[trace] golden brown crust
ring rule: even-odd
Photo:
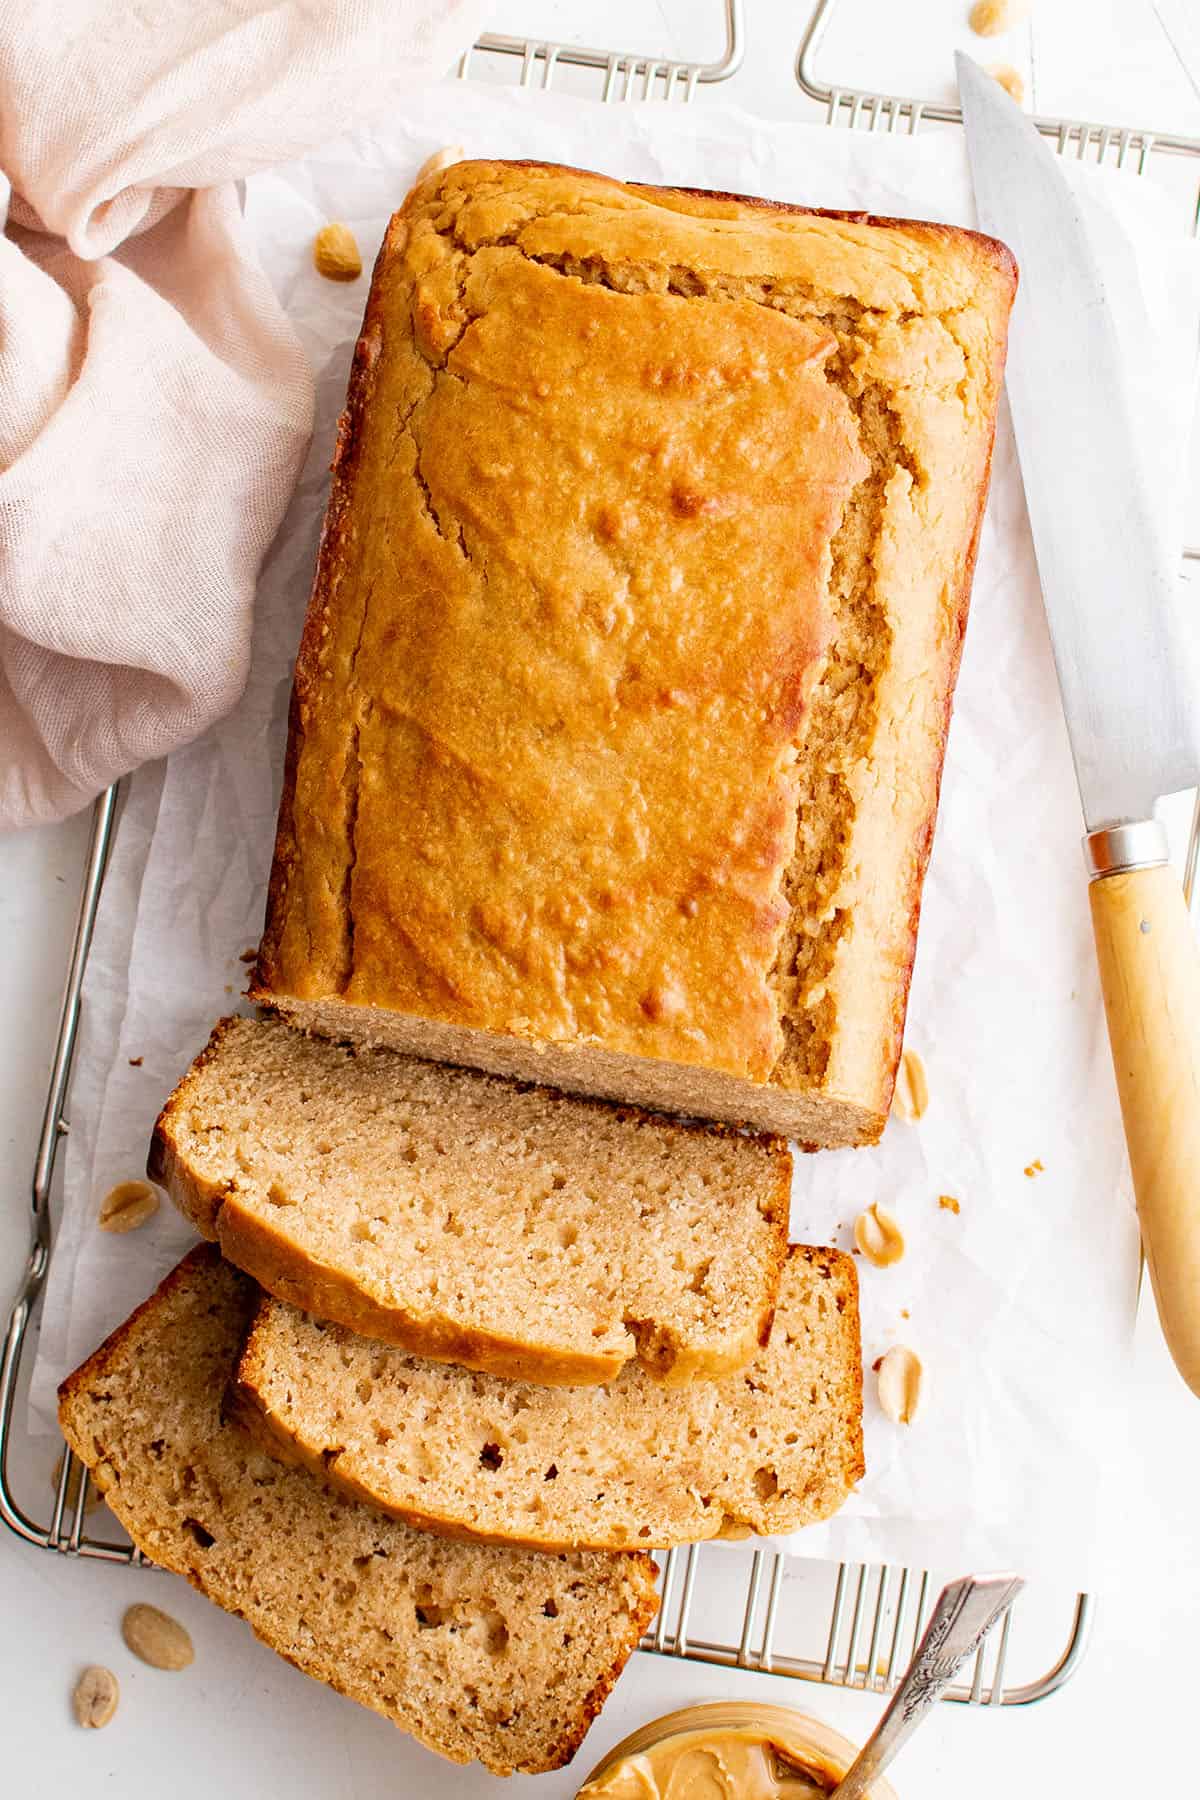
[[[875,214],[864,210],[817,208],[729,191],[680,187],[667,188],[653,184],[632,182],[625,184],[594,171],[531,159],[515,159],[500,166],[579,176],[590,182],[606,182],[615,189],[625,185],[634,191],[643,191],[655,197],[656,204],[709,217],[737,217],[745,210],[842,222],[903,232],[907,235],[924,236],[932,243],[950,246],[972,245],[980,260],[1010,281],[1015,294],[1018,275],[1016,260],[1007,245],[992,236],[963,227]]]
[[[331,487],[321,533],[311,598],[296,660],[289,709],[287,748],[275,847],[269,876],[265,928],[251,983],[251,990],[271,987],[270,971],[278,956],[278,933],[287,910],[289,882],[296,859],[295,799],[297,770],[304,743],[306,719],[317,692],[327,609],[336,592],[344,541],[352,525],[349,516],[353,476],[360,458],[363,417],[371,396],[380,329],[379,272],[395,247],[393,218],[378,251],[362,325],[355,347],[345,407],[338,421],[333,458],[330,465]]]
[[[195,1076],[217,1058],[235,1020],[223,1019],[215,1026],[208,1043],[165,1104],[155,1124],[146,1170],[204,1237],[219,1244],[222,1255],[274,1296],[318,1317],[430,1359],[450,1362],[513,1380],[529,1380],[545,1385],[597,1385],[613,1379],[625,1362],[619,1354],[577,1353],[531,1344],[513,1336],[467,1328],[448,1314],[418,1316],[402,1307],[382,1305],[346,1270],[317,1257],[243,1201],[234,1184],[208,1180],[181,1150],[177,1130]],[[639,1359],[670,1384],[715,1377],[743,1366],[769,1335],[775,1294],[787,1253],[792,1162],[786,1145],[779,1139],[765,1143],[772,1165],[772,1190],[760,1210],[771,1229],[763,1291],[771,1297],[743,1336],[707,1350],[683,1345],[666,1329],[630,1320]],[[573,1101],[571,1105],[601,1105],[609,1116],[635,1125],[647,1124],[672,1137],[690,1135],[737,1136],[732,1127],[652,1116],[635,1106],[614,1109],[601,1102]]]
[[[808,1141],[838,1142],[874,1141],[886,1117],[902,1027],[921,885],[931,832],[948,714],[986,485],[1007,311],[1015,280],[1011,256],[996,241],[950,227],[815,210],[698,191],[629,188],[586,173],[531,163],[460,165],[418,188],[392,223],[377,268],[338,447],[333,493],[299,662],[287,778],[255,996],[286,1011],[316,998],[349,1001],[439,1023],[458,1023],[477,1036],[479,1064],[495,1068],[500,1042],[577,1046],[573,1085],[626,1098],[645,1098],[631,1073],[603,1068],[592,1048],[615,1049],[677,1070],[682,1089],[689,1069],[757,1087],[782,1086],[826,1106],[830,1129],[820,1128],[820,1106],[795,1106],[786,1127]],[[896,816],[903,856],[883,856],[881,882],[887,893],[864,905],[848,893],[836,905],[857,924],[849,940],[832,941],[833,968],[822,979],[834,1008],[833,1057],[823,1073],[781,1053],[774,1007],[805,1024],[817,1015],[789,997],[771,999],[769,965],[783,915],[768,901],[773,875],[756,888],[758,914],[721,913],[720,932],[702,948],[640,881],[624,932],[584,880],[569,931],[541,920],[537,873],[523,853],[527,887],[506,892],[496,865],[487,865],[482,912],[472,910],[469,864],[460,852],[487,840],[477,832],[459,742],[429,740],[440,769],[432,786],[427,758],[413,792],[418,816],[428,795],[428,818],[457,818],[461,831],[450,859],[461,893],[449,902],[401,851],[402,876],[371,847],[380,789],[406,791],[382,758],[378,721],[359,709],[350,742],[322,737],[321,694],[364,645],[376,683],[381,645],[353,592],[361,551],[354,500],[359,480],[370,481],[372,417],[390,406],[384,368],[403,352],[411,367],[405,421],[417,410],[436,463],[425,469],[420,445],[400,534],[407,559],[417,558],[426,594],[451,590],[481,524],[475,513],[459,511],[442,440],[433,428],[438,400],[420,410],[427,381],[436,387],[451,369],[455,407],[467,380],[492,376],[466,358],[508,282],[514,295],[538,273],[538,306],[556,305],[563,272],[582,271],[568,295],[571,318],[653,319],[655,305],[670,307],[678,365],[700,368],[700,342],[681,348],[696,308],[590,285],[586,235],[596,217],[592,249],[619,273],[658,253],[676,227],[703,230],[705,273],[722,293],[773,263],[783,284],[817,268],[827,280],[833,312],[845,301],[875,320],[932,320],[943,336],[926,348],[918,332],[867,334],[880,371],[869,377],[904,399],[909,370],[936,362],[969,356],[960,466],[948,493],[947,522],[917,521],[905,528],[932,561],[943,555],[942,598],[913,601],[938,616],[922,649],[925,722],[907,757],[908,778],[922,800]],[[768,754],[760,775],[747,776],[764,810],[746,826],[745,844],[765,872],[782,867],[784,785],[772,788]],[[808,624],[795,615],[794,660],[785,682],[802,712],[817,670],[812,656],[828,630],[816,588],[810,580]],[[807,328],[771,297],[737,315],[745,344],[772,333],[772,355]],[[740,1108],[717,1082],[698,1080],[683,1109],[757,1119],[751,1105]],[[541,958],[557,934],[565,951],[566,1012],[548,987]],[[678,487],[679,519],[705,517],[712,490]],[[623,499],[610,519],[599,504],[598,541],[620,542]],[[719,813],[721,736],[710,733],[709,783]],[[711,338],[734,303],[708,299],[703,325]],[[729,894],[745,882],[695,865],[693,875]],[[386,694],[385,714],[412,717],[412,701],[397,689]],[[448,280],[445,263],[461,253],[482,272]],[[347,606],[356,622],[355,644],[334,655]],[[828,430],[842,417],[836,383],[825,383]],[[572,973],[572,929],[584,931],[578,980]],[[436,639],[442,606],[423,604],[427,631]],[[548,342],[559,347],[571,333],[563,326],[547,325]],[[812,356],[826,357],[832,336],[810,339]],[[846,481],[861,476],[860,464],[834,461]],[[428,868],[436,866],[437,842],[423,834]],[[621,888],[618,856],[604,878]],[[667,862],[683,866],[678,843],[670,842]],[[589,824],[581,840],[594,845],[603,834]],[[509,796],[520,833],[520,789]],[[850,1021],[849,1043],[842,1054],[842,1015]],[[636,944],[654,946],[655,971]],[[504,987],[506,958],[512,961],[512,993]],[[411,317],[407,348],[396,335]],[[779,717],[795,733],[799,714]],[[887,833],[868,820],[872,842]],[[926,416],[939,424],[937,396]],[[393,816],[382,841],[395,840]],[[873,962],[862,947],[878,941]],[[534,1074],[528,1055],[518,1073]],[[805,387],[797,366],[792,389]]]

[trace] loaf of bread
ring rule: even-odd
[[[305,1036],[278,1022],[226,1018],[166,1105],[157,1124],[148,1167],[198,1229],[270,1293],[324,1319],[430,1357],[537,1382],[589,1383],[610,1380],[630,1358],[672,1381],[741,1368],[766,1339],[787,1242],[791,1161],[783,1142],[622,1110],[383,1050],[363,1052]]]
[[[312,1031],[675,1111],[747,1122],[816,1146],[873,1142],[889,1108],[990,455],[1016,271],[1003,246],[960,228],[832,214],[718,194],[636,187],[556,166],[467,161],[423,181],[392,221],[377,264],[351,379],[312,600],[297,663],[285,784],[254,996]]]
[[[850,1258],[834,1250],[793,1246],[785,1266],[770,1343],[743,1372],[670,1390],[633,1368],[609,1385],[580,1391],[511,1382],[416,1358],[315,1321],[292,1307],[265,1298],[252,1325],[238,1370],[238,1393],[276,1446],[349,1492],[414,1525],[450,1534],[546,1549],[659,1547],[723,1536],[786,1534],[835,1513],[863,1472],[861,1353],[855,1269]]]
[[[385,1716],[454,1762],[477,1759],[498,1774],[556,1769],[574,1753],[655,1610],[655,1569],[650,1556],[576,1553],[550,1557],[508,1548],[456,1543],[410,1529],[266,1455],[221,1409],[257,1293],[251,1283],[203,1245],[187,1257],[152,1296],[60,1389],[60,1419],[68,1444],[91,1470],[110,1507],[141,1551],[250,1624],[260,1638],[297,1667]]]

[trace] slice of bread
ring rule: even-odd
[[[201,1231],[267,1291],[321,1318],[433,1359],[541,1383],[589,1384],[610,1380],[631,1357],[672,1381],[744,1367],[767,1337],[786,1247],[791,1161],[783,1142],[624,1110],[386,1051],[363,1051],[304,1036],[280,1022],[226,1018],[172,1096],[157,1123],[148,1169]]]
[[[726,1535],[787,1533],[835,1513],[863,1472],[862,1377],[856,1272],[850,1258],[836,1251],[794,1246],[786,1263],[770,1343],[744,1371],[670,1391],[634,1367],[609,1385],[580,1391],[537,1387],[425,1361],[315,1321],[293,1308],[265,1298],[253,1323],[238,1371],[239,1395],[259,1412],[262,1427],[285,1452],[354,1494],[411,1523],[447,1533],[548,1549],[664,1546]]]
[[[498,1774],[558,1768],[573,1755],[656,1608],[654,1564],[650,1556],[575,1553],[553,1557],[446,1540],[411,1530],[264,1454],[221,1409],[257,1294],[252,1284],[203,1245],[190,1253],[157,1290],[60,1389],[60,1421],[68,1442],[93,1473],[111,1509],[143,1552],[246,1621],[260,1638],[297,1667],[383,1715],[454,1762],[477,1760]]]

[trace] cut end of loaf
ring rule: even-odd
[[[757,1084],[720,1071],[644,1059],[599,1046],[542,1042],[367,1005],[334,1000],[307,1000],[259,988],[250,997],[306,1033],[366,1049],[383,1047],[424,1059],[478,1069],[490,1074],[688,1118],[737,1123],[737,1127],[790,1139],[807,1149],[862,1147],[877,1143],[887,1120],[891,1078],[880,1074],[878,1106],[868,1106],[828,1091],[808,1092]]]

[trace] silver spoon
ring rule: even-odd
[[[802,1800],[810,1794],[824,1800],[863,1800],[872,1782],[882,1773],[949,1684],[964,1661],[972,1655],[1024,1585],[1023,1579],[1010,1574],[963,1577],[947,1585],[939,1596],[928,1627],[892,1699],[878,1725],[834,1790],[815,1786],[797,1772],[789,1771],[781,1793]]]

